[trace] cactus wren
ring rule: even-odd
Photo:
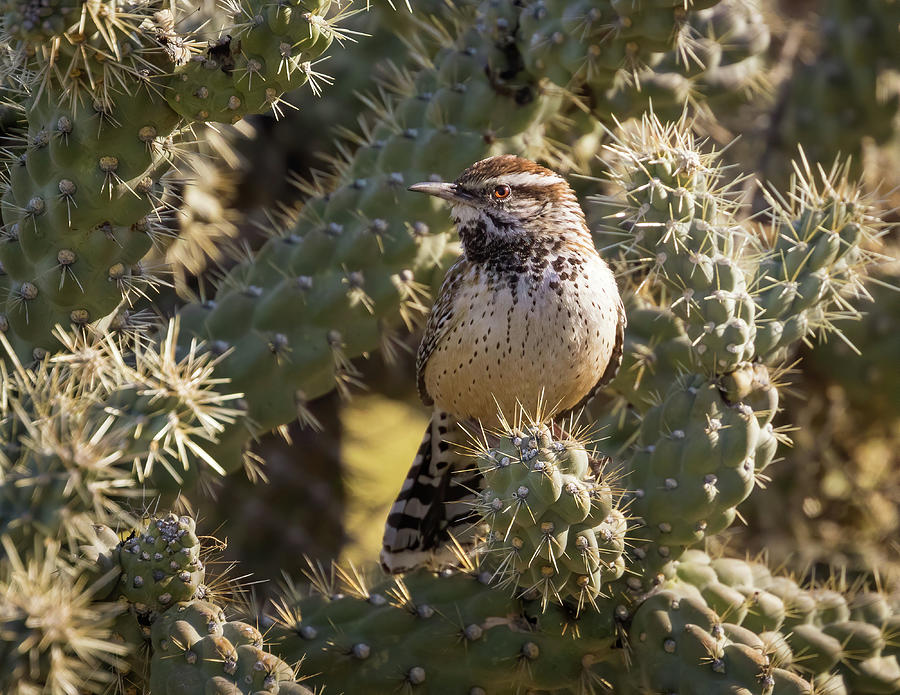
[[[544,413],[551,417],[576,408],[614,376],[621,362],[625,316],[613,273],[597,253],[576,195],[561,176],[529,160],[505,154],[474,163],[452,183],[425,182],[409,188],[450,201],[464,253],[448,271],[427,323],[417,356],[418,389],[425,404],[434,406],[434,413],[414,461],[386,523],[381,559],[385,570],[399,573],[421,564],[439,565],[451,559],[449,538],[464,539],[478,517],[471,504],[479,487],[477,468],[451,445],[465,443],[459,425],[474,419],[491,428],[501,417],[512,421],[518,407],[544,403]]]

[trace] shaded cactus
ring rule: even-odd
[[[605,684],[618,693],[670,692],[721,693],[737,690],[764,695],[812,694],[829,683],[830,692],[887,693],[900,682],[895,645],[898,623],[895,604],[882,594],[850,591],[837,580],[805,588],[789,576],[772,575],[763,565],[730,558],[712,558],[701,551],[688,551],[681,560],[668,564],[660,587],[630,607],[605,601],[598,610],[566,611],[552,604],[542,609],[537,593],[516,599],[489,587],[490,574],[476,570],[444,578],[421,571],[392,582],[372,585],[355,572],[336,568],[336,574],[313,573],[315,592],[308,596],[289,588],[278,608],[273,634],[277,652],[295,658],[304,654],[311,669],[323,675],[312,680],[345,690],[363,681],[373,693],[387,693],[406,684],[426,693],[515,692],[515,688],[536,688],[554,692],[584,692],[589,684]],[[447,655],[466,665],[446,672]]]
[[[267,692],[288,695],[308,695],[312,692],[296,682],[294,670],[286,663],[263,649],[263,638],[259,631],[249,624],[238,621],[227,621],[223,609],[211,603],[197,600],[172,606],[152,625],[151,638],[154,656],[151,666],[150,688],[154,694],[173,695],[178,693],[199,692],[222,694]]]
[[[73,572],[62,557],[59,545],[52,542],[43,547],[39,543],[27,549],[28,555],[22,556],[8,539],[3,538],[5,560],[0,567],[0,630],[0,684],[5,692],[21,695],[38,692],[62,693],[80,691],[103,694],[116,680],[112,670],[130,650],[130,646],[114,639],[114,623],[123,606],[95,601],[101,580],[93,582],[85,575]]]
[[[799,55],[790,82],[784,87],[783,104],[773,123],[775,140],[786,151],[791,151],[800,143],[816,161],[829,161],[838,154],[852,155],[857,168],[862,164],[860,154],[864,137],[880,142],[888,141],[894,132],[900,97],[889,76],[898,59],[897,50],[900,20],[900,5],[893,0],[866,2],[847,2],[843,0],[828,0],[821,3],[822,12],[812,32],[816,47]]]
[[[747,101],[753,97],[763,99],[768,86],[766,53],[770,42],[770,33],[757,2],[723,0],[710,8],[690,13],[682,30],[685,36],[686,50],[670,52],[664,58],[650,61],[648,66],[637,72],[634,79],[638,88],[623,83],[607,94],[613,114],[643,112],[641,103],[649,97],[652,101],[654,112],[664,120],[675,120],[680,116],[686,103],[695,104],[702,110],[721,112]]]
[[[287,659],[306,658],[305,667],[322,674],[310,682],[349,692],[361,682],[374,694],[409,686],[422,693],[446,693],[513,692],[521,687],[564,691],[590,679],[591,654],[611,649],[615,639],[610,615],[588,609],[577,615],[554,603],[542,609],[540,600],[521,599],[490,586],[490,574],[475,571],[440,578],[420,570],[401,579],[372,585],[351,571],[339,571],[339,578],[317,575],[317,593],[306,599],[299,591],[289,591],[279,605],[278,623],[270,632],[277,652]],[[460,667],[448,668],[451,658]]]

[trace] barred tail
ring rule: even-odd
[[[480,486],[481,476],[471,458],[461,453],[454,445],[463,442],[465,436],[456,420],[444,412],[436,410],[432,416],[412,465],[388,516],[384,532],[381,562],[384,569],[391,573],[401,573],[421,565],[439,566],[453,564],[455,556],[450,542],[451,536],[464,545],[472,540],[479,516],[472,506],[472,502]]]

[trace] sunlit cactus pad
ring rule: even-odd
[[[475,462],[485,479],[477,507],[488,527],[486,544],[480,549],[482,565],[492,569],[498,582],[516,587],[523,593],[537,592],[547,600],[575,599],[579,604],[590,603],[604,592],[606,585],[623,574],[625,566],[623,555],[627,525],[625,517],[616,506],[618,499],[607,480],[600,462],[592,458],[581,442],[553,437],[550,427],[540,424],[527,424],[501,434],[495,444],[480,451]]]

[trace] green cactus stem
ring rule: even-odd
[[[149,687],[154,694],[171,695],[203,692],[218,695],[247,694],[263,692],[287,695],[311,695],[311,691],[297,682],[295,673],[291,666],[264,649],[263,637],[255,627],[239,621],[227,621],[223,609],[215,604],[197,600],[173,605],[154,622],[151,631],[153,654]]]
[[[608,601],[579,613],[572,604],[542,606],[538,593],[515,598],[490,586],[490,573],[476,569],[438,576],[424,571],[372,585],[355,569],[314,570],[311,595],[289,585],[277,605],[276,622],[270,633],[276,653],[287,659],[304,658],[304,666],[317,673],[310,682],[345,691],[364,681],[372,693],[388,693],[403,687],[422,693],[514,693],[527,688],[560,693],[586,693],[599,686],[626,695],[654,692],[681,692],[714,695],[740,691],[754,695],[811,695],[830,684],[823,692],[888,693],[900,683],[896,660],[897,604],[886,595],[848,590],[836,580],[804,588],[789,576],[774,576],[764,565],[730,558],[714,558],[694,549],[666,566],[662,584],[630,605]],[[449,654],[463,666],[446,669]]]
[[[232,3],[233,22],[223,29],[222,38],[203,51],[176,31],[178,18],[161,2],[125,7],[121,2],[92,0],[63,7],[35,4],[24,11],[31,19],[16,18],[14,9],[4,16],[10,32],[32,26],[60,32],[51,37],[20,36],[13,55],[19,57],[18,77],[25,100],[27,131],[7,154],[8,184],[3,194],[0,258],[10,283],[2,298],[3,327],[17,336],[16,345],[20,359],[28,363],[59,347],[52,328],[92,324],[151,289],[160,279],[140,262],[152,246],[171,234],[171,193],[166,178],[190,138],[190,124],[202,120],[233,122],[248,114],[280,108],[283,94],[317,77],[312,64],[335,39],[344,37],[330,14],[331,3]]]
[[[609,475],[578,441],[554,438],[548,426],[524,422],[500,434],[496,444],[482,447],[475,461],[485,480],[476,506],[488,526],[486,541],[480,549],[482,569],[492,569],[495,580],[520,592],[540,595],[544,603],[572,600],[582,609],[606,594],[610,582],[621,577],[625,570],[624,552],[628,522],[616,505],[618,494],[613,492],[607,479]]]

